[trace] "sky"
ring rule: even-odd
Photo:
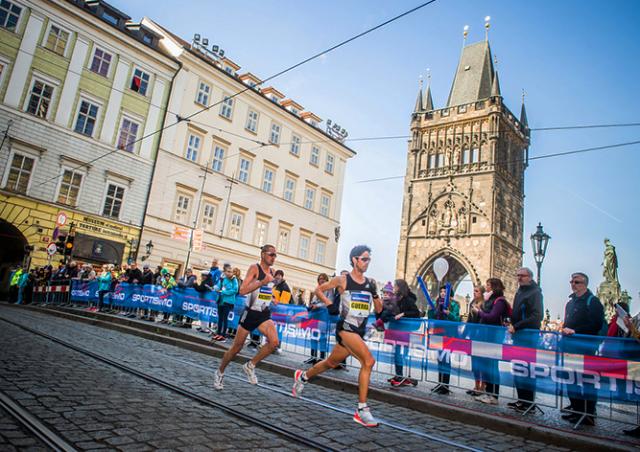
[[[407,135],[418,88],[418,77],[430,70],[435,108],[444,108],[460,54],[463,26],[470,25],[468,44],[484,39],[484,16],[491,16],[490,45],[497,58],[504,104],[519,113],[523,88],[526,93],[526,105],[530,128],[640,122],[639,104],[640,42],[634,31],[640,19],[640,2],[554,1],[527,2],[456,0],[440,0],[422,9],[276,79],[271,84],[324,119],[331,119],[348,130],[350,138]],[[569,293],[570,274],[578,270],[589,274],[593,291],[602,280],[603,240],[608,237],[617,248],[620,284],[632,295],[632,313],[640,309],[640,274],[634,266],[640,259],[640,241],[636,232],[640,217],[640,184],[636,183],[640,166],[640,144],[611,149],[531,161],[525,175],[525,219],[524,264],[535,269],[529,238],[539,221],[551,238],[541,275],[546,308],[550,309],[553,318],[562,313]],[[229,58],[262,79],[419,4],[421,1],[392,1],[364,0],[315,2],[286,0],[234,1],[111,0],[112,4],[136,20],[147,16],[189,41],[195,32],[222,46]],[[364,183],[367,179],[405,175],[407,139],[348,142],[358,155],[348,162],[344,190],[337,269],[348,267],[348,252],[354,244],[366,243],[374,250],[369,274],[379,280],[393,280],[399,236],[403,178]],[[531,132],[530,157],[640,140],[640,127],[630,127]]]

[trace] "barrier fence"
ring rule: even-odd
[[[437,382],[437,374],[451,374],[451,385],[469,389],[478,375],[483,381],[509,387],[512,393],[515,386],[536,391],[536,403],[558,408],[565,393],[591,400],[610,401],[609,412],[622,411],[626,422],[639,422],[638,405],[640,401],[640,343],[633,339],[577,335],[565,336],[553,331],[523,330],[511,336],[504,327],[422,319],[403,319],[390,322],[383,333],[377,333],[367,342],[376,360],[375,371],[381,374],[395,375],[397,365],[419,381]],[[217,322],[217,293],[178,288],[167,290],[159,286],[122,284],[105,296],[105,303],[121,308],[144,309],[184,316],[203,322]],[[329,352],[335,344],[335,326],[338,316],[329,316],[326,307],[309,311],[305,306],[280,305],[272,307],[272,318],[276,324],[282,347],[287,352],[309,357],[313,349],[318,353]],[[98,282],[73,280],[67,289],[53,286],[46,288],[47,296],[68,295],[73,303],[95,303],[98,299]],[[236,328],[245,304],[245,297],[238,296],[229,317],[229,328]],[[614,404],[619,407],[625,405],[630,408],[614,409]],[[613,420],[621,420],[620,416],[612,416]]]

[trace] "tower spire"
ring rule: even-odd
[[[525,105],[525,92],[523,88],[522,93],[522,103],[520,117],[520,123],[526,127],[528,128],[528,122]]]
[[[423,95],[422,91],[423,83],[423,79],[422,74],[419,78],[419,92],[417,97],[416,104],[414,109],[414,113],[419,112],[423,110]]]
[[[434,106],[432,97],[430,87],[431,74],[430,69],[427,69],[427,86],[424,97],[424,101],[423,106],[426,111],[430,111],[434,110]]]
[[[497,66],[498,68],[498,63],[497,56],[494,56],[494,75],[492,83],[491,92],[491,97],[494,97],[501,96],[500,84],[499,83],[498,71]]]

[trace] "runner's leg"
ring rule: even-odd
[[[272,353],[277,348],[279,344],[279,340],[275,325],[272,320],[267,320],[258,326],[258,330],[267,338],[267,343],[261,347],[257,354],[250,360],[255,366],[263,359]]]
[[[320,374],[329,369],[337,367],[338,365],[350,355],[350,352],[343,346],[337,343],[327,359],[323,360],[316,364],[311,368],[306,371],[306,378],[309,379]]]
[[[250,332],[238,324],[238,330],[233,343],[231,347],[227,351],[224,355],[219,368],[219,372],[223,374],[225,369],[229,363],[242,349],[245,341]]]
[[[366,403],[368,392],[371,372],[375,361],[368,347],[361,337],[358,334],[345,331],[341,331],[340,334],[342,341],[342,345],[360,362],[361,366],[359,374],[359,403]]]

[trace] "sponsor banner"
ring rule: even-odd
[[[516,386],[550,394],[567,393],[589,399],[601,397],[611,398],[617,402],[640,402],[640,342],[630,339],[580,335],[564,336],[555,332],[524,330],[512,335],[503,327],[421,319],[402,319],[387,323],[384,333],[376,333],[369,345],[378,363],[408,367],[435,376],[434,372],[447,373],[472,380],[477,379],[506,386]],[[186,316],[206,322],[217,322],[217,293],[177,288],[168,291],[158,286],[141,286],[122,283],[105,298],[117,306],[147,309]],[[270,307],[281,342],[306,355],[312,350],[328,352],[335,345],[335,326],[338,316],[329,316],[326,307],[310,310],[303,306],[284,304]],[[74,280],[71,286],[71,299],[75,302],[95,302],[98,298],[98,283]],[[237,296],[234,308],[229,315],[229,328],[236,328],[242,312],[245,308],[245,297]],[[373,324],[374,316],[370,315],[369,325]]]

